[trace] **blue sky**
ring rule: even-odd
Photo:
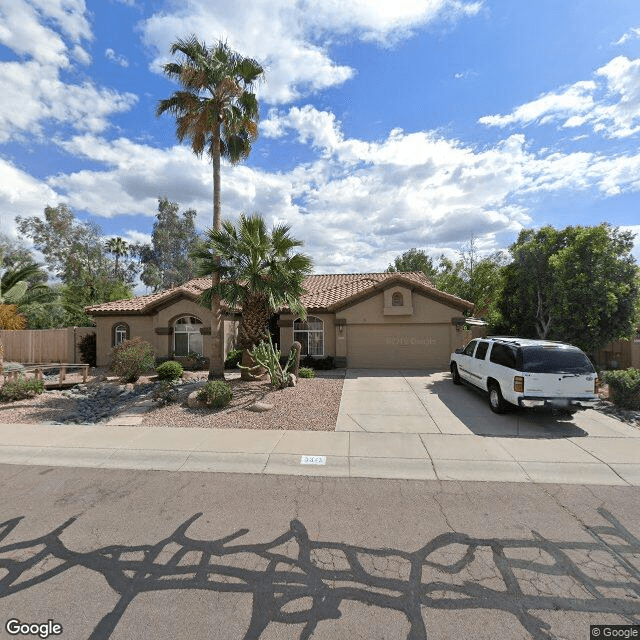
[[[484,254],[510,245],[522,228],[608,222],[640,233],[640,4],[635,0],[538,0],[395,0],[391,2],[319,0],[246,0],[233,4],[222,0],[0,0],[0,212],[3,232],[16,236],[14,216],[41,215],[45,205],[66,202],[80,218],[95,220],[106,233],[132,241],[149,239],[160,195],[197,210],[201,230],[211,224],[211,165],[176,142],[172,117],[155,118],[156,104],[176,88],[160,72],[172,41],[193,33],[209,44],[224,38],[231,47],[262,62],[267,72],[258,90],[261,108],[260,136],[247,162],[222,168],[223,217],[234,219],[242,212],[260,212],[271,222],[288,222],[314,259],[316,273],[383,271],[395,256],[412,247],[452,257],[473,236]]]

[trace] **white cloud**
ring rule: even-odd
[[[596,132],[608,138],[625,138],[640,132],[640,59],[630,60],[624,56],[619,56],[595,71],[596,80],[580,81],[558,92],[547,93],[532,101],[519,106],[508,115],[488,115],[479,119],[480,123],[490,126],[504,127],[513,125],[544,124],[559,122],[563,128],[574,128],[588,125]]]
[[[118,54],[111,48],[107,48],[105,51],[105,57],[109,60],[122,67],[125,68],[129,66],[129,61],[124,55]]]
[[[192,0],[188,6],[170,5],[168,9],[154,15],[143,23],[143,39],[156,55],[152,68],[160,73],[161,64],[167,60],[169,46],[177,37],[195,33],[210,45],[222,37],[231,47],[264,63],[269,81],[258,87],[261,98],[274,104],[291,102],[301,96],[344,83],[355,74],[353,68],[335,63],[330,57],[329,46],[335,38],[353,37],[386,45],[410,36],[412,32],[439,19],[456,19],[477,14],[483,3],[458,0],[382,0],[375,2],[356,0],[347,3],[336,0],[310,0],[294,3],[289,0],[273,0],[267,3],[260,0],[245,0],[241,3],[229,3],[223,0]]]
[[[395,128],[382,141],[372,142],[346,137],[334,115],[306,105],[283,112],[273,110],[265,123],[272,136],[291,134],[318,151],[316,160],[281,173],[244,165],[222,165],[222,216],[234,220],[240,212],[261,212],[269,222],[291,223],[294,235],[305,241],[305,248],[315,259],[317,272],[383,270],[399,253],[414,245],[438,255],[448,247],[457,247],[474,235],[486,252],[506,245],[523,227],[533,225],[528,205],[535,194],[596,190],[604,197],[640,190],[640,155],[607,156],[593,153],[554,154],[530,150],[523,134],[513,135],[490,147],[476,148],[431,132],[404,132]],[[48,179],[48,188],[75,210],[87,210],[93,215],[107,217],[130,214],[147,216],[150,230],[159,195],[198,211],[197,224],[200,229],[211,226],[211,162],[196,158],[186,145],[159,149],[123,138],[111,141],[90,133],[57,143],[70,154],[105,165],[101,168],[54,175]]]
[[[129,110],[137,101],[137,96],[98,87],[88,82],[81,84],[66,83],[59,79],[56,68],[32,60],[28,62],[8,62],[0,64],[0,93],[3,97],[0,109],[0,143],[26,134],[41,135],[44,122],[51,121],[68,124],[80,131],[100,132],[108,126],[110,115]]]
[[[15,222],[15,216],[29,216],[41,214],[44,210],[45,205],[49,204],[54,206],[60,201],[60,195],[47,184],[35,178],[0,156],[0,195],[0,223],[3,232],[13,237],[18,237]]]
[[[85,39],[91,39],[92,35],[87,17],[84,0],[0,0],[0,14],[3,18],[0,22],[0,42],[20,55],[26,55],[43,64],[52,64],[56,66],[66,66],[68,62],[68,51],[64,39],[64,35],[76,44]],[[48,26],[48,22],[53,22],[58,28],[59,32]]]
[[[83,0],[0,0],[0,14],[4,18],[0,25],[0,41],[24,59],[0,63],[0,142],[32,135],[42,136],[44,122],[65,123],[80,131],[100,132],[108,126],[110,115],[130,109],[137,102],[137,96],[98,87],[90,82],[76,83],[66,82],[60,77],[61,70],[72,68],[72,59],[86,65],[91,62],[90,56],[80,43],[92,38]]]
[[[613,42],[614,46],[621,45],[631,40],[640,38],[640,28],[632,28],[622,36],[619,40],[614,43]]]

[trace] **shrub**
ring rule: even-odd
[[[125,382],[135,382],[142,374],[153,370],[155,353],[152,345],[138,337],[135,337],[129,340],[125,340],[111,351],[111,367],[115,374],[119,376]]]
[[[182,365],[178,362],[174,361],[167,361],[156,367],[157,376],[159,380],[172,381],[181,378],[184,370]]]
[[[312,369],[305,367],[303,367],[299,369],[299,377],[302,378],[311,378],[315,377],[315,371]]]
[[[327,356],[323,358],[314,357],[309,355],[305,355],[301,360],[301,366],[308,368],[311,368],[315,370],[330,370],[335,368],[334,363],[334,358],[331,356]]]
[[[25,368],[22,364],[13,362],[4,362],[2,369],[5,372],[10,372],[17,371],[23,373]]]
[[[178,398],[178,390],[173,382],[169,380],[164,380],[155,390],[153,396],[153,400],[162,406],[177,402]]]
[[[626,409],[636,410],[640,409],[640,370],[632,368],[625,370],[607,371],[602,374],[602,380],[608,384],[612,396],[612,400],[616,405]]]
[[[198,391],[197,395],[197,399],[215,408],[220,408],[225,406],[229,403],[233,396],[231,389],[226,382],[219,380],[213,380],[206,383],[203,388]]]
[[[37,394],[41,394],[44,390],[44,381],[31,379],[27,380],[21,376],[15,381],[5,383],[0,389],[0,401],[7,402],[19,400],[35,396]]]
[[[225,360],[225,368],[231,369],[232,368],[237,368],[239,363],[241,362],[242,354],[242,349],[231,349],[228,353]]]
[[[96,366],[96,332],[86,334],[80,340],[78,346],[82,362],[94,367]]]

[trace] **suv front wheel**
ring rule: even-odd
[[[459,385],[461,384],[461,380],[457,367],[456,363],[451,363],[450,368],[452,379],[454,385]]]
[[[494,382],[491,382],[488,388],[489,394],[489,401],[491,410],[496,413],[499,414],[506,412],[508,408],[508,405],[504,399],[501,392],[500,388],[498,384]]]

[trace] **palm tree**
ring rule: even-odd
[[[4,270],[0,277],[0,329],[9,330],[22,330],[26,324],[25,318],[19,314],[18,304],[25,304],[37,301],[50,293],[50,288],[41,283],[33,284],[29,289],[29,280],[35,279],[42,276],[42,271],[36,263],[22,263],[15,267]],[[0,342],[0,372],[3,367],[3,358],[2,345]],[[0,250],[0,265],[3,265],[3,254]]]
[[[164,72],[171,78],[179,82],[183,89],[175,92],[168,98],[160,101],[156,111],[157,116],[168,112],[176,117],[176,136],[180,142],[189,138],[194,153],[199,157],[206,151],[212,160],[213,170],[213,229],[221,231],[220,178],[220,162],[222,156],[234,164],[248,157],[251,147],[257,136],[257,123],[259,115],[258,103],[252,88],[265,71],[254,59],[245,58],[221,42],[210,48],[193,36],[184,39],[180,39],[170,46],[172,55],[180,54],[180,61],[164,64]],[[215,294],[211,299],[212,319],[212,356],[210,362],[209,378],[224,377],[223,343],[219,299]],[[216,288],[218,272],[214,271],[212,289]]]
[[[275,225],[271,232],[267,231],[263,218],[258,215],[248,216],[241,214],[237,228],[227,221],[223,222],[221,230],[209,229],[206,234],[206,241],[191,253],[196,262],[196,273],[200,276],[208,276],[214,273],[219,274],[220,281],[202,294],[201,303],[207,305],[215,294],[228,303],[232,309],[241,308],[241,317],[238,329],[238,346],[247,351],[262,340],[268,330],[269,320],[273,312],[283,307],[287,307],[304,318],[307,314],[300,300],[304,292],[303,282],[312,269],[311,259],[307,255],[291,250],[303,244],[289,235],[290,225]]]
[[[115,256],[114,278],[117,278],[119,271],[119,258],[127,256],[129,249],[127,242],[120,237],[110,238],[106,243],[106,250]]]

